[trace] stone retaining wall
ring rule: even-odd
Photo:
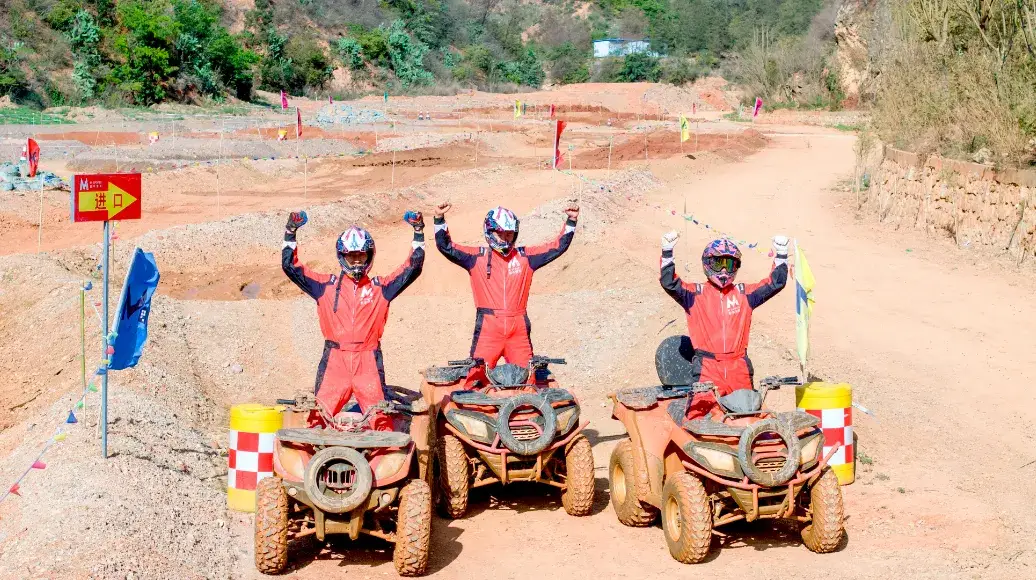
[[[881,222],[924,230],[930,233],[949,236],[961,246],[982,245],[1008,252],[1020,260],[1036,253],[1036,170],[997,170],[988,166],[931,156],[927,157],[885,146],[878,165],[863,179],[870,183],[860,193],[859,203],[875,210]]]

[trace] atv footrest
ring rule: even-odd
[[[410,435],[405,433],[385,431],[372,431],[346,432],[320,428],[290,428],[278,430],[277,437],[280,441],[320,446],[339,446],[355,448],[389,448],[404,447],[412,441]]]

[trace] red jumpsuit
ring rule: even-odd
[[[550,243],[531,247],[514,247],[506,257],[486,247],[473,247],[453,244],[444,218],[435,217],[435,234],[437,248],[447,259],[468,270],[476,309],[476,317],[470,356],[482,359],[492,368],[502,355],[507,362],[527,366],[533,354],[530,337],[531,325],[526,310],[534,272],[562,255],[569,247],[574,236],[576,221],[568,219],[558,237]]]
[[[786,259],[776,258],[769,277],[752,285],[736,284],[720,289],[711,283],[689,284],[682,282],[677,274],[671,251],[662,251],[660,284],[685,310],[691,344],[695,350],[691,361],[695,381],[714,383],[722,396],[735,390],[753,388],[753,368],[747,352],[753,311],[783,289],[787,281],[788,269]],[[688,417],[693,418],[707,415],[716,403],[712,394],[698,394],[688,410]]]
[[[320,328],[326,342],[316,375],[315,394],[318,401],[333,415],[337,414],[353,395],[363,410],[384,399],[384,373],[380,341],[386,324],[390,302],[403,292],[421,273],[424,259],[424,234],[415,232],[412,251],[406,262],[388,277],[364,277],[358,282],[343,274],[317,274],[298,262],[295,233],[287,232],[282,252],[282,268],[289,278],[316,302]],[[391,430],[391,420],[379,414],[373,421],[374,429]]]

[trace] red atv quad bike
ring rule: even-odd
[[[257,487],[257,505],[255,521],[255,565],[264,574],[282,573],[287,565],[289,540],[313,533],[320,542],[333,534],[345,535],[354,540],[362,533],[394,543],[394,565],[401,576],[419,576],[425,573],[428,562],[432,516],[432,494],[425,474],[428,461],[418,461],[419,454],[427,455],[427,404],[417,394],[394,387],[387,387],[390,399],[373,405],[365,413],[343,412],[332,418],[311,394],[277,403],[289,406],[283,413],[283,427],[275,436],[274,475],[261,480]],[[374,431],[369,425],[376,411],[392,417],[394,431]]]
[[[540,482],[558,488],[565,511],[573,516],[585,516],[591,512],[595,484],[593,455],[589,441],[580,433],[589,421],[580,421],[580,407],[577,399],[569,390],[559,387],[549,368],[549,364],[564,364],[565,360],[534,356],[528,368],[512,364],[501,364],[489,370],[482,359],[451,360],[446,367],[430,367],[423,372],[422,392],[430,407],[430,418],[435,427],[436,440],[437,502],[444,516],[453,519],[462,517],[467,510],[469,489],[496,483],[507,484],[516,481]]]
[[[609,396],[614,401],[613,416],[624,424],[630,438],[620,441],[611,455],[609,470],[612,505],[621,524],[637,527],[652,525],[661,512],[663,530],[672,558],[684,563],[701,563],[709,553],[714,528],[742,520],[787,519],[803,523],[801,536],[808,549],[821,554],[837,550],[844,536],[842,494],[836,475],[826,465],[835,448],[823,457],[824,436],[815,417],[801,411],[776,413],[762,407],[768,391],[799,382],[794,378],[767,377],[757,389],[743,389],[721,397],[712,383],[686,384],[691,375],[689,359],[679,351],[688,352],[689,339],[677,336],[664,340],[656,354],[656,367],[662,386],[623,389]],[[689,420],[685,416],[693,398],[711,392],[719,403],[707,417]]]

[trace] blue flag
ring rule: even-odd
[[[160,275],[153,255],[136,248],[129,268],[117,310],[114,328],[116,334],[113,344],[114,350],[109,368],[113,370],[121,370],[135,366],[140,357],[147,338],[147,329],[151,300],[159,281]]]

